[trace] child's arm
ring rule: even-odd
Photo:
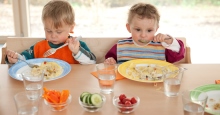
[[[28,49],[23,51],[21,54],[22,55],[24,60],[32,59],[36,58],[34,56],[34,45],[32,46]]]
[[[173,63],[180,60],[184,58],[185,50],[183,42],[180,40],[178,40],[171,36],[166,34],[162,34],[161,33],[157,34],[154,38],[154,41],[157,42],[161,42],[162,46],[166,48],[165,53],[167,63],[168,62]],[[165,39],[168,38],[170,39]]]
[[[115,62],[116,64],[117,60],[117,44],[115,44],[107,53],[105,56],[105,60],[106,58],[105,62],[108,63],[110,61],[111,62]]]
[[[14,51],[8,49],[6,52],[6,56],[5,60],[7,64],[13,64],[17,62],[18,61],[17,57],[18,59],[18,53],[17,53]]]
[[[5,60],[7,64],[13,64],[18,62],[18,58],[25,60],[28,59],[33,59],[34,58],[34,54],[33,49],[34,46],[31,46],[30,49],[28,49],[24,51],[20,54],[16,52],[11,50],[7,50]]]
[[[178,52],[168,49],[165,50],[166,61],[172,63],[176,62],[184,58],[185,52],[184,44],[181,40],[177,40],[178,45],[179,43],[180,49],[179,47],[179,52]]]
[[[72,37],[67,40],[69,49],[71,50],[72,54],[72,55],[76,61],[77,61],[81,64],[94,64],[96,63],[96,59],[95,55],[91,52],[90,51],[85,42],[76,40],[76,37]]]
[[[79,40],[80,44],[79,50],[77,54],[73,54],[73,57],[81,64],[95,64],[96,63],[96,59],[95,55],[91,52],[90,51],[90,50],[85,43],[85,42],[80,41]]]
[[[174,38],[173,37],[171,37],[171,40],[169,40],[169,41],[172,41],[169,45],[168,43],[164,42],[161,43],[163,47],[165,47],[167,49],[174,51],[174,52],[179,52],[180,49],[180,44],[178,42],[177,39]],[[167,41],[168,41],[168,40]]]

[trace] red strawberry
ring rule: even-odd
[[[129,101],[130,103],[130,99],[126,98],[125,97],[122,101],[122,102],[124,105],[126,101]]]
[[[123,108],[119,108],[121,112],[127,111],[126,110],[126,108],[122,107]]]
[[[131,106],[131,102],[130,101],[126,101],[125,104],[126,108],[127,107]]]
[[[120,101],[117,103],[120,105],[124,104]]]
[[[132,106],[132,105],[130,101],[126,101],[125,104],[125,106],[126,108],[127,106],[126,111],[131,111],[133,109]]]
[[[123,99],[127,98],[126,97],[125,94],[121,94],[119,97],[119,99],[122,103]]]
[[[131,104],[133,104],[137,103],[137,101],[133,96],[131,99]]]

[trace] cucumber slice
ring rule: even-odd
[[[92,94],[89,94],[86,99],[86,103],[89,104],[93,104],[90,102]]]
[[[91,99],[90,97],[92,105],[97,106],[101,105],[103,101],[101,95],[99,94],[92,94]]]
[[[91,94],[87,94],[82,97],[82,102],[86,104],[88,103],[86,103],[87,97]]]
[[[84,96],[91,93],[87,92],[83,92],[80,96],[80,100],[82,101],[83,96]]]

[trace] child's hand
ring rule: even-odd
[[[114,58],[110,57],[108,58],[103,62],[106,64],[116,64],[116,62]]]
[[[160,34],[158,34],[155,36],[153,41],[156,42],[164,42],[168,44],[172,44],[173,40],[172,37],[168,36],[169,35],[158,33]],[[165,41],[165,38],[169,38],[171,39],[166,39]]]
[[[75,37],[71,37],[73,38],[70,38],[67,40],[68,46],[71,51],[72,52],[74,53],[72,54],[77,54],[78,53],[80,44],[78,40],[74,40],[77,38]]]
[[[6,53],[9,63],[11,63],[12,64],[17,62],[18,61],[17,57],[18,59],[18,54],[15,52],[11,50],[7,50]]]

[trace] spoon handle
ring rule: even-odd
[[[64,47],[69,44],[67,43],[65,43],[65,44],[57,48],[56,50]],[[77,41],[83,37],[80,36],[76,37],[75,41],[76,39]],[[71,38],[73,36],[68,36]]]
[[[67,43],[64,44],[56,49],[56,50],[64,47],[69,44]]]

